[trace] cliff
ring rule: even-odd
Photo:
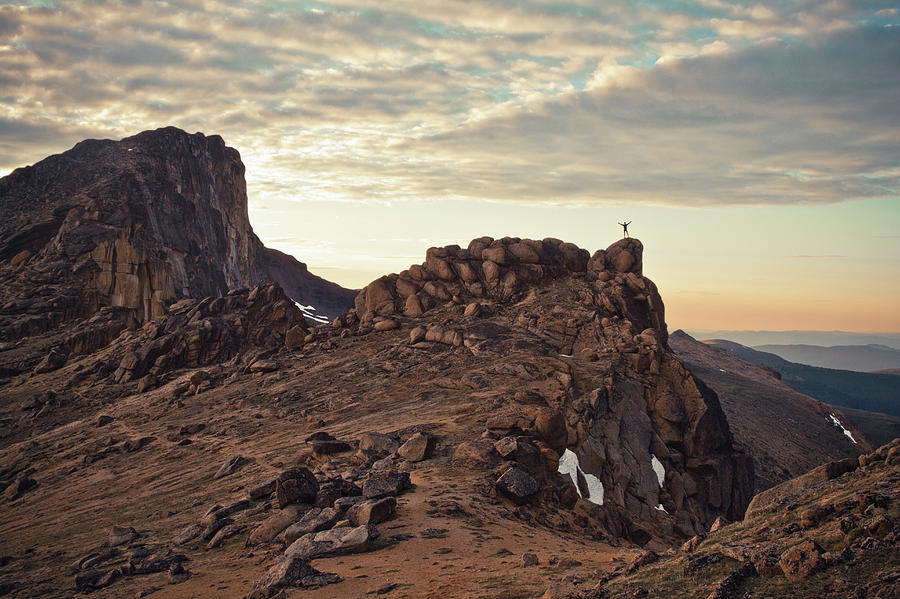
[[[249,223],[244,168],[237,150],[227,147],[221,137],[192,134],[170,127],[139,134],[119,141],[87,139],[68,151],[15,171],[0,181],[0,274],[4,286],[0,334],[10,340],[53,328],[62,323],[93,314],[105,306],[127,308],[129,316],[139,323],[164,314],[168,305],[179,299],[225,295],[229,290],[277,281],[294,301],[315,306],[322,313],[335,317],[352,305],[352,292],[308,273],[305,265],[279,252],[264,247]]]

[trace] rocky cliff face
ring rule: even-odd
[[[388,328],[396,315],[425,320],[440,307],[469,304],[461,321],[425,325],[423,340],[466,346],[487,361],[516,352],[537,362],[555,362],[555,366],[533,364],[520,377],[517,397],[533,383],[535,400],[542,408],[506,406],[505,420],[494,421],[494,429],[534,433],[558,453],[574,453],[574,476],[583,478],[579,495],[588,499],[588,476],[603,486],[593,497],[594,503],[602,502],[605,521],[615,533],[635,536],[636,523],[651,522],[684,535],[706,529],[718,515],[739,519],[754,491],[751,459],[735,444],[716,394],[689,373],[668,346],[663,302],[653,282],[642,276],[642,245],[638,239],[624,239],[590,256],[587,251],[555,239],[536,240],[483,238],[472,241],[465,250],[457,246],[430,249],[423,264],[373,282],[356,296],[356,315],[364,327]],[[477,320],[485,305],[494,305],[500,320]],[[539,341],[511,343],[518,329],[535,335]]]
[[[244,167],[236,150],[227,147],[220,136],[190,135],[174,127],[145,132],[120,141],[86,140],[66,152],[19,170],[0,180],[0,275],[3,281],[3,318],[0,333],[8,340],[46,330],[73,319],[91,315],[103,306],[124,307],[135,321],[144,322],[165,313],[167,306],[180,298],[224,295],[231,289],[278,281],[293,300],[314,305],[325,314],[336,315],[352,305],[352,293],[309,273],[303,263],[263,246],[249,225]]]

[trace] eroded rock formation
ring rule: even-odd
[[[273,281],[279,283],[293,300],[316,307],[323,314],[336,316],[352,305],[352,293],[309,273],[305,265],[282,253],[264,247],[251,228],[248,218],[244,167],[236,150],[226,146],[221,136],[190,135],[171,126],[120,140],[86,140],[64,153],[17,170],[0,180],[0,276],[3,291],[0,303],[0,338],[8,341],[46,331],[77,318],[90,316],[103,307],[124,307],[132,321],[142,323],[165,313],[168,306],[178,299],[225,295],[229,290]]]
[[[347,315],[348,322],[359,318],[361,330],[387,331],[399,326],[398,317],[424,323],[411,331],[410,342],[465,346],[486,361],[518,355],[523,364],[519,373],[519,395],[526,397],[530,387],[536,405],[504,406],[504,414],[487,423],[493,431],[534,435],[559,456],[567,449],[576,454],[582,475],[593,475],[605,489],[602,510],[612,534],[640,537],[640,523],[655,522],[663,528],[686,535],[706,530],[716,517],[740,518],[753,493],[753,471],[749,456],[736,446],[715,393],[690,374],[668,346],[663,302],[653,282],[642,276],[643,247],[638,239],[624,239],[590,256],[587,251],[555,239],[479,238],[466,247],[429,248],[424,264],[376,280],[357,295],[355,314]],[[446,318],[446,309],[467,304],[461,319]],[[477,447],[465,447],[463,454],[480,453]],[[521,339],[523,328],[538,339]]]

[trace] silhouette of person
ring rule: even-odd
[[[632,221],[627,221],[629,222],[617,223],[623,227],[624,236],[625,238],[629,237],[628,230],[628,225],[630,225]]]

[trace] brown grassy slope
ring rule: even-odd
[[[753,458],[757,491],[762,490],[799,475],[827,461],[858,455],[872,447],[862,434],[835,408],[793,390],[778,379],[770,369],[745,362],[723,350],[712,347],[695,340],[680,330],[670,335],[670,345],[691,371],[716,391],[737,441],[745,445]],[[861,444],[856,446],[829,418],[835,413]]]

